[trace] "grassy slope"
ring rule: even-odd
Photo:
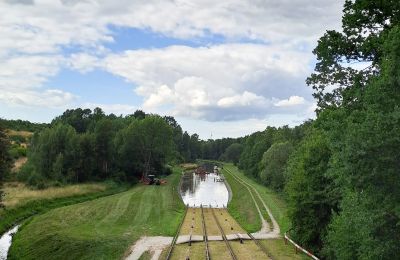
[[[230,186],[232,190],[232,197],[231,201],[228,205],[228,210],[230,214],[234,217],[243,228],[249,232],[255,232],[261,229],[261,223],[257,209],[248,190],[240,183],[229,174],[228,175],[224,170],[223,173]],[[232,170],[231,168],[228,169]]]
[[[104,184],[105,189],[101,191],[97,189],[88,189],[85,193],[82,189],[80,193],[63,193],[56,197],[47,197],[45,193],[47,191],[43,189],[43,196],[37,197],[28,201],[20,201],[12,206],[5,209],[0,209],[0,234],[2,234],[13,226],[30,217],[37,214],[43,213],[55,208],[78,203],[121,192],[128,188],[125,186],[117,186],[113,183]]]
[[[259,192],[262,198],[269,208],[280,226],[282,234],[290,228],[290,222],[287,216],[287,207],[285,201],[276,193],[270,189],[258,183],[245,175],[232,164],[225,163],[223,167],[230,170],[231,172],[250,184]],[[262,240],[261,242],[268,250],[274,259],[297,259],[301,260],[310,259],[302,253],[296,254],[292,245],[285,245],[285,244],[283,239],[272,239],[270,240]],[[247,211],[251,210],[256,211],[256,208],[239,206],[239,207],[233,209],[228,206],[229,212],[239,221],[246,218],[244,216],[251,214]],[[248,204],[249,198],[244,196],[236,197],[236,205],[244,205]],[[229,174],[224,174],[230,184],[232,177],[229,178]],[[243,227],[249,231],[246,226],[241,223]],[[241,189],[248,191],[242,185]],[[239,218],[236,217],[238,214]]]
[[[10,251],[10,259],[120,259],[129,247],[142,235],[174,235],[184,212],[184,206],[176,190],[181,176],[179,169],[174,169],[174,174],[168,177],[168,184],[160,186],[150,186],[138,185],[128,191],[118,194],[75,205],[59,208],[37,217],[22,227],[20,231],[15,235],[13,244]]]
[[[267,205],[270,209],[273,215],[280,226],[282,234],[290,228],[290,222],[287,216],[287,207],[285,202],[280,195],[268,188],[263,185],[258,183],[245,175],[236,167],[231,164],[224,164],[224,167],[228,168],[233,174],[235,174],[245,181],[252,185],[260,194],[262,198]],[[247,203],[247,198],[239,198],[241,201],[237,203],[239,205]],[[226,178],[230,174],[225,174]],[[240,208],[242,212],[244,208]],[[244,214],[244,212],[240,214]]]

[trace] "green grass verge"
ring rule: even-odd
[[[225,163],[223,168],[226,168],[251,185],[257,190],[264,201],[271,211],[273,215],[278,223],[280,227],[282,235],[286,231],[290,229],[290,221],[287,215],[287,206],[284,200],[281,195],[250,178],[243,174],[237,167],[232,164]],[[225,174],[226,178],[230,174]]]
[[[175,168],[174,173],[167,178],[168,183],[160,186],[148,186],[139,184],[125,192],[102,198],[78,204],[55,209],[34,218],[22,226],[19,232],[14,236],[14,240],[9,253],[9,259],[121,259],[132,244],[143,235],[153,236],[160,235],[173,236],[183,216],[184,206],[177,191],[179,181],[181,176],[179,168]]]
[[[128,186],[126,184],[125,186],[117,185],[114,183],[111,182],[107,183],[107,189],[103,191],[78,195],[62,197],[50,199],[42,199],[38,200],[30,201],[20,206],[18,206],[8,209],[1,210],[0,215],[0,234],[5,233],[9,229],[17,224],[30,217],[39,214],[44,213],[52,209],[65,206],[74,204],[110,195],[121,192],[127,190]]]
[[[255,232],[261,229],[261,221],[257,209],[247,188],[233,177],[229,174],[223,169],[222,171],[224,175],[231,188],[232,192],[232,198],[228,206],[228,211],[244,229],[248,232]],[[226,167],[224,164],[224,168]]]

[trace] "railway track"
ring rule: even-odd
[[[169,260],[171,258],[173,250],[176,244],[177,239],[180,233],[181,229],[186,217],[188,209],[187,205],[185,211],[185,212],[182,220],[178,228],[177,232],[174,237],[169,248],[168,255],[167,253],[166,260]]]
[[[262,251],[270,258],[268,259],[274,260],[274,259],[271,254],[267,249],[267,248],[260,243],[261,242],[256,239],[255,239],[253,235],[249,233],[247,233],[248,235],[260,249]]]
[[[212,213],[214,217],[216,223],[220,231],[224,241],[233,260],[237,260],[237,258],[228,240],[215,214],[214,210],[212,210]]]
[[[203,233],[205,245],[206,255],[206,259],[209,260],[210,260],[210,255],[208,242],[208,238],[206,226],[204,216],[203,208],[201,205],[201,212],[203,228]]]

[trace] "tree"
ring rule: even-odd
[[[133,115],[133,117],[139,120],[141,120],[145,118],[146,116],[145,112],[144,112],[141,110],[136,110]]]
[[[9,153],[9,149],[10,145],[9,141],[5,132],[5,129],[0,124],[0,207],[2,207],[2,202],[1,204],[3,194],[1,189],[2,187],[2,182],[6,174],[10,171],[12,164],[12,159]]]
[[[331,220],[333,211],[337,211],[338,195],[333,180],[327,175],[328,167],[331,156],[328,139],[324,133],[316,130],[305,139],[291,157],[288,163],[287,170],[288,182],[285,188],[288,197],[289,215],[292,225],[294,238],[302,245],[310,249],[314,252],[319,252],[323,245],[323,240],[327,231],[327,227]]]
[[[143,175],[146,176],[151,173],[159,174],[166,160],[173,151],[172,128],[166,123],[164,119],[158,116],[148,116],[144,119],[133,123],[131,130],[132,137],[139,148]]]
[[[383,45],[387,38],[389,31],[400,23],[400,2],[396,0],[375,1],[371,0],[346,0],[344,6],[342,22],[343,32],[331,31],[327,31],[323,37],[318,41],[318,45],[314,51],[318,61],[315,68],[315,72],[307,80],[307,84],[313,87],[315,91],[314,96],[318,101],[319,109],[323,109],[329,107],[337,107],[341,105],[350,106],[356,105],[360,100],[354,97],[364,90],[366,85],[373,76],[379,74],[381,68],[380,64],[382,60],[383,52]],[[354,68],[353,63],[364,64],[364,69],[358,70]],[[331,92],[325,90],[333,86],[336,88]]]
[[[224,161],[232,162],[236,165],[238,164],[241,154],[243,150],[243,145],[239,143],[234,143],[232,144],[226,148],[225,152],[221,155],[221,159],[226,160]]]
[[[287,162],[293,150],[293,145],[289,142],[282,143],[275,143],[265,152],[261,161],[261,170],[260,177],[264,184],[276,190],[281,191],[285,184],[285,178],[284,174]]]
[[[113,154],[113,143],[114,133],[113,124],[111,120],[106,118],[103,118],[98,121],[95,127],[94,134],[94,152],[95,152],[98,164],[98,170],[102,178],[106,177],[111,167],[112,160]]]
[[[335,160],[332,171],[335,177],[343,186],[343,200],[341,204],[341,211],[335,217],[327,237],[327,241],[329,254],[340,259],[393,259],[398,257],[398,250],[400,246],[400,177],[399,173],[400,157],[398,153],[400,146],[400,52],[400,26],[396,26],[388,33],[387,38],[382,50],[382,61],[380,75],[372,80],[368,85],[362,98],[362,105],[357,109],[348,112],[349,114],[342,123],[340,131],[336,129],[341,141],[339,146],[335,146]]]

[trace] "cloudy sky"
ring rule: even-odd
[[[328,29],[340,29],[341,10],[344,1],[332,0],[229,0],[225,1],[205,0],[0,0],[0,117],[10,119],[24,119],[39,122],[48,122],[68,108],[85,107],[92,108],[99,106],[109,113],[128,114],[140,109],[149,112],[175,116],[184,129],[205,139],[227,136],[236,137],[263,129],[267,126],[296,125],[313,116],[315,107],[311,89],[305,85],[305,79],[313,70],[315,59],[311,52],[320,36]]]

